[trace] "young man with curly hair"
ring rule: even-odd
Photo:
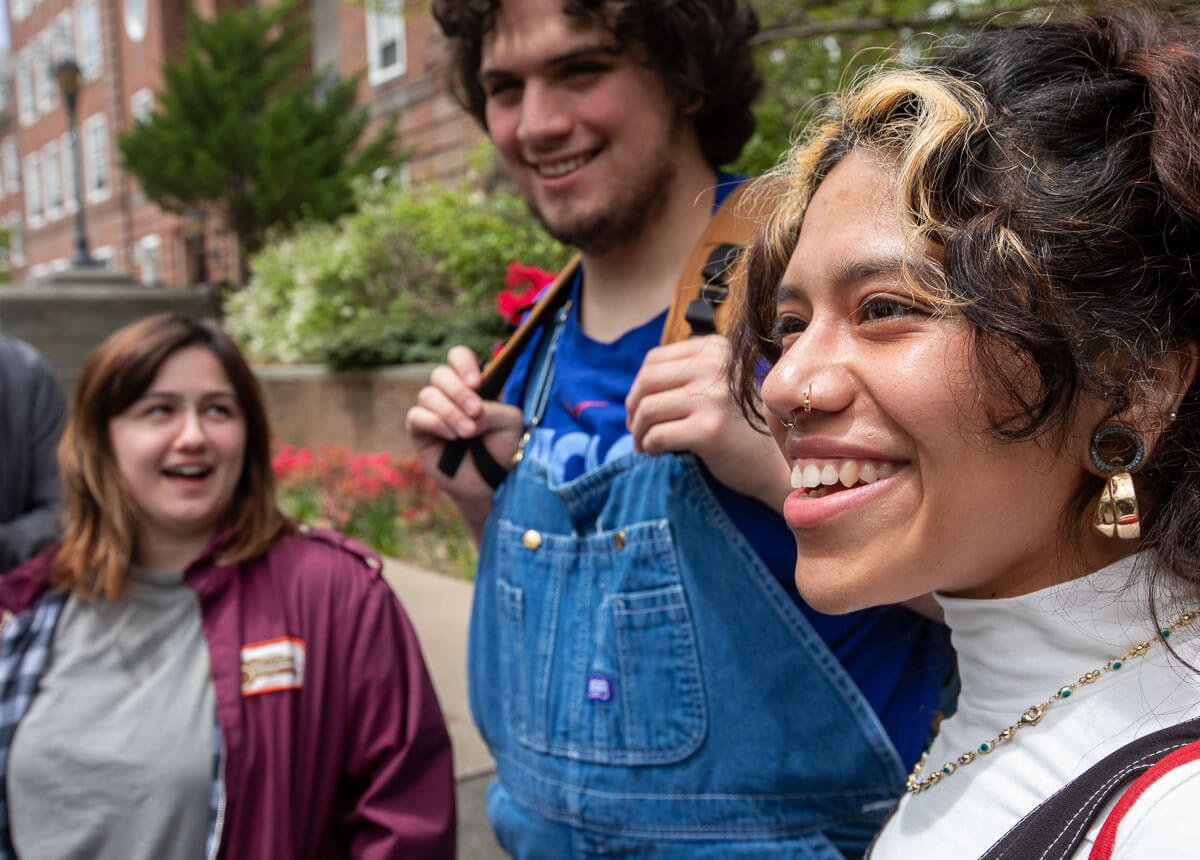
[[[436,0],[433,11],[448,39],[455,92],[488,132],[508,172],[547,231],[580,253],[565,285],[566,300],[519,356],[499,403],[479,397],[480,363],[465,347],[453,348],[408,415],[407,430],[431,473],[454,499],[480,547],[468,666],[472,712],[498,764],[487,807],[501,845],[519,858],[626,857],[835,857],[859,855],[903,786],[904,774],[921,751],[950,663],[942,629],[904,609],[890,608],[836,618],[821,615],[800,602],[793,583],[794,542],[779,513],[791,479],[769,436],[750,426],[731,403],[722,373],[729,346],[720,333],[659,345],[677,283],[703,234],[740,181],[718,170],[736,157],[754,128],[750,104],[762,86],[749,53],[757,18],[741,0]],[[450,476],[436,469],[447,446],[460,439],[478,439],[486,460],[513,465],[495,492],[471,456]]]

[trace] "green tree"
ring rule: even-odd
[[[864,67],[886,60],[907,61],[921,57],[934,43],[952,33],[973,29],[994,20],[1005,22],[1021,20],[1021,13],[1054,5],[1043,0],[837,0],[828,3],[805,0],[750,0],[760,17],[761,30],[755,41],[758,61],[767,86],[756,110],[758,125],[735,168],[751,175],[772,166],[797,133],[843,81],[852,81]]]
[[[343,80],[321,79],[309,72],[308,18],[296,10],[296,0],[270,7],[227,8],[209,20],[189,11],[188,36],[181,56],[167,62],[155,112],[117,138],[126,169],[137,179],[147,197],[167,210],[182,213],[199,208],[216,216],[237,239],[244,283],[249,259],[262,247],[268,230],[308,220],[329,221],[354,208],[353,180],[401,159],[395,152],[395,123],[388,122],[371,140],[361,143],[369,118],[366,109],[355,105],[358,77]]]

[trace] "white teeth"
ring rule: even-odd
[[[591,158],[590,154],[573,158],[566,161],[559,162],[552,164],[538,165],[537,169],[540,174],[549,178],[556,178],[564,175],[582,166]]]
[[[839,483],[845,488],[851,488],[859,484],[869,484],[896,473],[901,466],[893,462],[849,459],[841,461],[801,461],[794,463],[791,473],[791,486],[796,489],[805,488],[813,491],[808,494],[810,498],[819,498],[827,493],[825,487],[832,487]]]
[[[207,473],[208,469],[202,466],[187,466],[180,467],[170,470],[173,474],[181,475],[187,477],[195,477]]]

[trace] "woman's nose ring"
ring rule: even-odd
[[[806,413],[812,412],[811,403],[812,382],[810,382],[802,407],[794,408],[789,414],[792,420],[790,423],[781,417],[779,419],[781,423],[786,429],[791,430],[795,428],[797,421],[796,412],[801,409]]]

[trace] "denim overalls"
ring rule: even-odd
[[[482,539],[469,641],[468,670],[472,713],[496,760],[498,776],[489,793],[488,811],[500,843],[518,858],[652,857],[657,858],[835,858],[860,856],[902,789],[905,772],[891,742],[866,700],[715,498],[694,456],[628,454],[558,486],[551,486],[545,465],[525,456],[500,487]],[[527,421],[541,410],[552,358],[535,360],[525,401]]]

